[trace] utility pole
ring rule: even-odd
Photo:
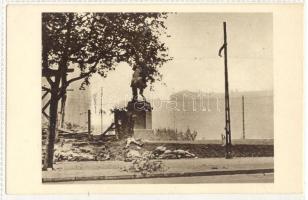
[[[90,139],[91,133],[91,110],[88,110],[88,135]]]
[[[101,87],[101,100],[100,104],[101,102],[100,108],[101,122],[101,133],[103,133],[103,110],[102,106],[103,102],[103,87]]]
[[[175,113],[175,109],[173,109],[173,120],[174,130],[176,130],[176,126]]]
[[[227,159],[232,158],[232,154],[231,147],[232,146],[231,141],[231,125],[230,114],[229,95],[229,91],[228,76],[227,57],[227,37],[226,26],[226,22],[223,22],[224,39],[224,43],[222,47],[220,48],[219,53],[220,58],[221,56],[221,52],[224,51],[224,62],[225,68],[224,72],[225,76],[225,122],[226,140],[226,146],[225,144],[226,151],[225,158]]]
[[[244,96],[242,96],[242,127],[243,125],[242,129],[243,127],[242,131],[243,129],[243,134],[242,139],[246,140],[245,139],[245,115],[244,100]]]

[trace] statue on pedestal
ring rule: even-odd
[[[133,68],[134,72],[133,73],[131,82],[132,94],[132,100],[128,102],[126,107],[121,110],[117,109],[114,110],[114,113],[116,132],[119,137],[130,137],[134,136],[134,130],[137,129],[139,130],[152,129],[152,108],[150,103],[146,101],[146,99],[143,94],[144,90],[147,86],[146,82],[147,82],[146,78],[147,76],[146,69],[147,71],[146,65],[143,59],[139,58],[136,62],[135,66]],[[142,97],[143,101],[138,101],[138,89],[139,91],[139,95]]]
[[[129,114],[134,122],[134,128],[137,129],[147,129],[147,128],[151,129],[152,125],[151,124],[152,119],[151,114],[152,108],[150,103],[146,101],[146,99],[143,94],[144,90],[147,86],[146,82],[148,81],[146,79],[147,75],[146,70],[147,70],[145,61],[141,58],[137,58],[136,64],[133,68],[134,72],[132,76],[131,84],[132,92],[132,99],[127,105],[127,110]],[[138,101],[138,89],[139,91],[139,95],[142,97],[143,101]]]
[[[134,71],[131,82],[132,94],[133,96],[132,101],[137,101],[138,99],[138,90],[139,88],[139,93],[141,97],[142,97],[145,102],[146,100],[146,99],[143,94],[144,89],[147,87],[146,82],[146,76],[144,72],[145,67],[144,66],[144,62],[140,59],[138,63],[133,68]]]

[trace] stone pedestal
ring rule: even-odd
[[[127,105],[127,109],[128,113],[132,116],[134,125],[134,129],[152,129],[152,108],[150,103],[145,101],[129,101]]]

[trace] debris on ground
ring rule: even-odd
[[[124,161],[129,162],[130,162],[136,159],[142,158],[143,155],[144,157],[144,152],[147,151],[142,148],[143,144],[141,140],[140,139],[136,139],[132,137],[130,137],[126,139],[126,144],[124,148]]]
[[[146,155],[147,158],[152,159],[170,159],[191,158],[195,158],[196,156],[188,151],[180,149],[171,150],[166,148],[165,146],[159,146],[152,150],[147,149],[143,147],[142,141],[131,137],[121,141],[105,142],[104,143],[98,142],[91,142],[87,140],[74,140],[70,138],[66,139],[61,138],[55,146],[54,160],[55,162],[68,161],[94,161],[117,160],[122,160],[128,162],[132,162],[133,160],[140,159]]]
[[[129,162],[135,160],[133,159],[141,158],[141,153],[140,155],[139,151],[131,149],[129,151],[128,149],[125,153],[124,161]]]
[[[134,137],[130,137],[126,139],[126,144],[125,148],[127,148],[132,144],[134,144],[140,147],[141,146],[143,146],[143,142],[142,144],[141,139],[137,139],[137,141]]]
[[[162,161],[158,160],[153,160],[153,153],[152,151],[148,151],[142,148],[143,144],[141,141],[132,137],[130,137],[126,139],[126,144],[124,150],[125,151],[124,156],[124,160],[125,162],[129,162],[127,166],[123,169],[125,171],[136,172],[140,173],[144,175],[158,171],[164,170],[163,169]]]
[[[61,149],[59,145],[55,147],[56,150],[54,154],[55,158],[55,162],[64,161],[88,161],[95,160],[95,156],[93,154],[93,150],[87,147],[79,148],[73,147],[73,145],[61,145]]]
[[[126,145],[125,161],[128,162],[132,162],[123,170],[128,171],[139,172],[142,174],[147,174],[163,170],[162,159],[170,159],[191,158],[196,158],[195,154],[188,152],[190,151],[180,149],[170,150],[163,146],[159,146],[157,147],[152,151],[143,150],[143,152],[140,151],[140,147],[138,143],[134,143],[139,149],[134,148],[134,146],[130,145]]]
[[[166,147],[162,146],[158,146],[158,148],[157,146],[153,152],[155,154],[160,154],[164,153],[167,149]]]
[[[137,138],[131,137],[119,140],[102,139],[93,134],[90,138],[88,134],[80,133],[70,133],[60,132],[57,137],[55,146],[54,159],[55,162],[76,161],[99,161],[114,160],[132,162],[134,159],[137,164],[141,158],[140,163],[143,163],[142,158],[144,154],[148,154],[149,160],[178,159],[200,158],[221,157],[225,157],[225,150],[220,143],[214,144],[203,144],[177,143],[176,141],[172,143],[149,142],[145,142]],[[233,145],[234,157],[273,157],[273,145],[267,144],[258,145],[250,144]],[[42,133],[42,163],[46,154],[48,128],[43,128]]]
[[[163,159],[172,159],[189,158],[196,158],[195,154],[188,152],[190,151],[180,149],[172,150],[170,150],[163,146],[159,146],[154,150],[153,151],[153,156],[154,158]]]
[[[142,155],[138,154],[140,155],[131,158],[130,163],[130,164],[123,169],[123,171],[136,172],[138,172],[144,175],[159,171],[163,171],[164,169],[163,164],[161,160],[151,160],[152,154],[152,153],[148,151],[144,151]]]

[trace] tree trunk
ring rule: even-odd
[[[44,163],[43,170],[47,170],[47,168],[53,168],[53,162],[54,150],[54,146],[56,134],[57,119],[58,103],[57,92],[52,92],[50,101],[49,116],[50,114],[49,123],[49,131],[47,140],[47,146],[45,158]]]
[[[66,92],[61,99],[61,120],[60,124],[61,128],[64,128],[65,120],[65,109],[66,99],[67,97]]]

